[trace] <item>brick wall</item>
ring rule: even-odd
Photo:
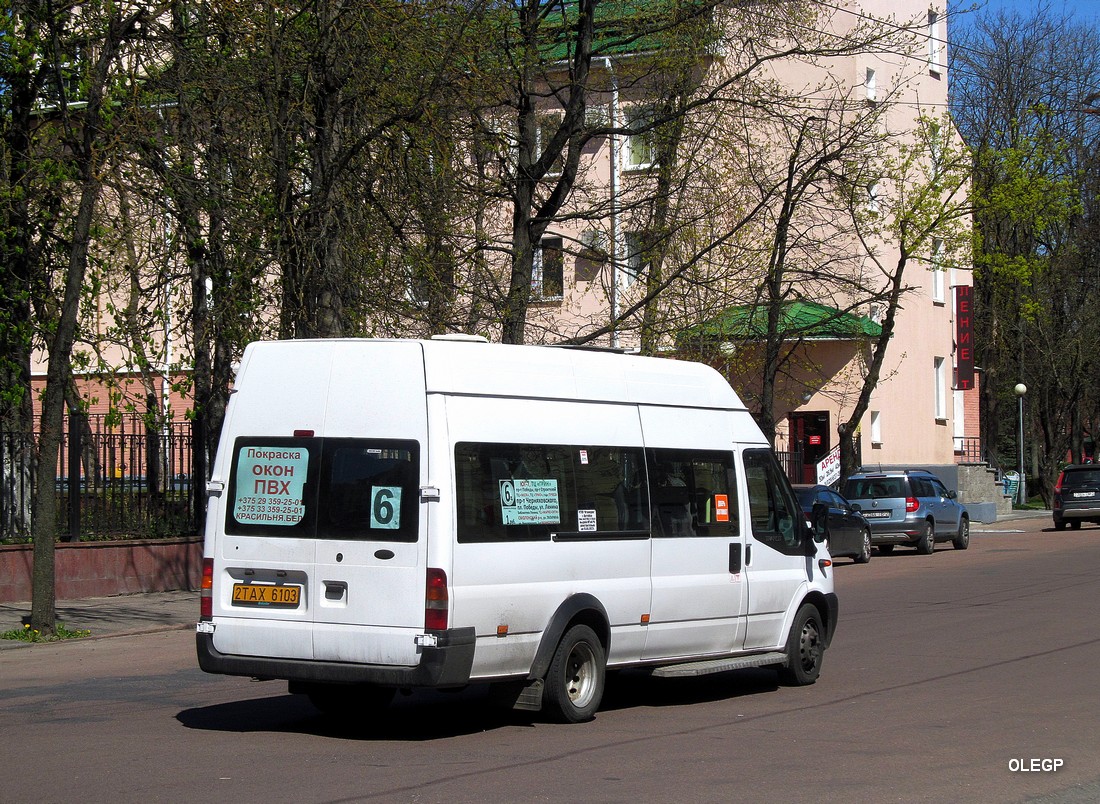
[[[176,539],[113,541],[56,544],[55,557],[55,599],[60,600],[149,592],[197,589],[200,583],[203,544],[201,536]],[[31,583],[33,559],[33,545],[0,545],[0,603],[31,601]]]

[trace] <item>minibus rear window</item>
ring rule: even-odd
[[[418,532],[419,492],[419,445],[416,441],[368,439],[275,438],[252,439],[241,437],[234,445],[226,511],[226,532],[230,534],[416,542]]]

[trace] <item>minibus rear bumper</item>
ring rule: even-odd
[[[204,672],[268,679],[284,679],[290,681],[353,684],[372,684],[391,687],[459,687],[469,683],[474,654],[475,632],[473,627],[430,632],[437,637],[437,646],[422,648],[420,664],[409,666],[374,665],[225,654],[214,648],[212,633],[196,633],[196,642],[199,666]]]

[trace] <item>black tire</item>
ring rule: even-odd
[[[812,684],[819,678],[824,652],[824,642],[825,633],[820,613],[814,605],[806,603],[800,608],[795,618],[788,636],[785,652],[787,657],[785,664],[778,668],[779,681],[788,686],[803,686]]]
[[[959,531],[952,541],[953,545],[956,550],[965,550],[968,548],[970,539],[970,525],[968,517],[964,516],[960,519]]]
[[[872,551],[871,537],[868,529],[864,529],[861,535],[861,547],[860,552],[854,557],[855,563],[864,564],[870,562]]]
[[[395,694],[395,689],[370,685],[316,684],[306,688],[305,693],[314,706],[327,715],[351,719],[357,719],[378,714],[387,709]]]
[[[1062,531],[1066,529],[1066,522],[1061,519],[1054,519],[1054,528],[1058,531]]]
[[[1080,529],[1081,525],[1081,520],[1074,520],[1069,523],[1071,528],[1072,529],[1076,530]]]
[[[930,520],[925,523],[925,529],[920,538],[916,546],[917,552],[922,555],[928,555],[933,553],[935,548],[935,530],[933,522]]]
[[[558,645],[545,678],[544,705],[549,713],[561,722],[574,723],[583,722],[593,718],[601,702],[606,680],[606,658],[604,648],[595,632],[587,625],[573,625],[565,634]]]

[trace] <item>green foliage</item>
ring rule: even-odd
[[[53,634],[45,634],[27,624],[21,629],[0,632],[0,639],[13,640],[30,643],[54,642],[64,640],[89,637],[92,631],[85,629],[70,629],[61,623],[57,623]]]

